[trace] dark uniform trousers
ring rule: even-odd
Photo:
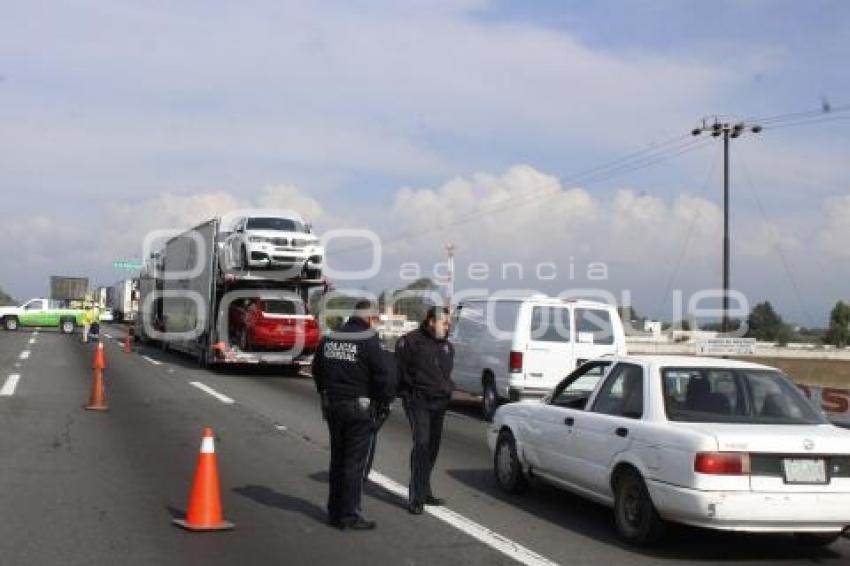
[[[431,489],[431,476],[439,451],[443,429],[444,416],[449,404],[449,399],[424,399],[417,397],[404,402],[404,408],[412,430],[413,444],[411,455],[411,477],[409,489],[409,503],[423,504],[427,498],[434,496]]]
[[[359,517],[359,509],[367,462],[374,437],[373,432],[373,423],[369,408],[363,408],[355,398],[351,400],[330,400],[327,419],[330,434],[331,454],[329,483],[330,487],[327,507],[329,516],[333,520],[344,520]]]

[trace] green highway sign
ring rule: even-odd
[[[143,265],[142,262],[133,260],[117,260],[112,263],[114,269],[124,270],[129,271],[137,271],[141,269]]]

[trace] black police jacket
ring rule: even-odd
[[[323,338],[313,359],[312,373],[318,391],[332,400],[354,399],[360,397],[368,397],[380,403],[388,403],[392,400],[382,346],[376,333],[367,322],[359,318],[352,317],[336,332]]]
[[[424,324],[420,328],[401,337],[396,344],[396,352],[398,367],[398,396],[408,399],[449,399],[455,386],[451,378],[454,355],[454,348],[448,340],[436,338]]]

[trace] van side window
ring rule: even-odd
[[[621,363],[613,368],[594,401],[592,412],[635,419],[642,418],[644,409],[643,390],[643,369],[639,366],[633,364]]]
[[[532,311],[530,335],[531,340],[547,342],[569,342],[571,339],[570,316],[569,308],[563,307],[535,306]]]
[[[575,308],[575,317],[577,338],[576,342],[605,345],[609,345],[614,344],[614,339],[613,328],[609,311],[600,309]]]
[[[516,324],[520,306],[520,302],[516,301],[510,301],[498,300],[491,303],[491,307],[488,311],[489,320],[487,322],[492,327],[488,329],[495,339],[508,340],[512,339],[516,330]]]

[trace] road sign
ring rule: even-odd
[[[756,338],[711,338],[700,341],[696,344],[696,355],[716,356],[755,355]]]
[[[131,260],[117,260],[112,263],[114,269],[124,270],[129,271],[137,271],[141,269],[143,265],[141,261]]]

